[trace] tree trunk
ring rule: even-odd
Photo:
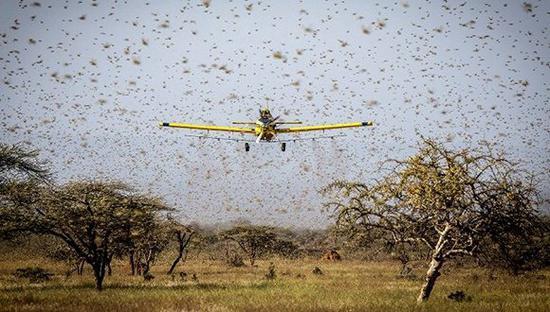
[[[103,290],[103,282],[105,275],[105,264],[103,261],[99,261],[99,263],[95,263],[93,264],[94,274],[96,285],[96,290],[100,291]]]
[[[172,274],[176,267],[176,266],[182,258],[184,254],[186,247],[188,244],[190,240],[193,233],[187,234],[182,234],[178,232],[176,236],[178,241],[179,246],[178,251],[178,255],[172,264],[168,272],[167,273],[168,275]]]
[[[141,260],[136,260],[136,274],[140,276],[142,275],[142,269],[143,269]]]
[[[430,266],[427,272],[426,277],[426,281],[422,288],[419,296],[417,299],[418,303],[424,302],[428,300],[434,287],[435,283],[437,279],[440,275],[440,270],[444,262],[443,260],[436,256],[434,256],[431,261]]]
[[[138,252],[134,253],[133,257],[135,265],[135,271],[136,275],[140,276],[142,275],[143,267],[142,258],[142,254],[139,250]]]
[[[155,250],[151,248],[150,248],[144,260],[142,265],[143,269],[143,276],[148,275],[152,264],[154,263],[155,259]]]
[[[85,264],[85,260],[79,260],[79,263],[77,265],[77,273],[78,275],[82,275],[83,273],[83,269]]]
[[[168,275],[172,274],[177,265],[181,259],[183,255],[182,253],[179,253],[177,257],[172,264],[168,272],[167,273]]]
[[[148,262],[143,262],[142,267],[142,274],[140,274],[144,276],[148,275],[148,274],[150,270],[150,263]]]
[[[136,274],[136,269],[135,265],[134,252],[130,252],[129,255],[129,259],[131,271],[131,274],[132,276]]]

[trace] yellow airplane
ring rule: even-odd
[[[369,126],[374,126],[372,121],[320,125],[292,127],[288,128],[278,128],[279,125],[292,124],[301,124],[301,121],[280,121],[278,116],[274,118],[268,108],[263,108],[259,110],[260,116],[256,122],[233,122],[233,124],[243,125],[247,125],[251,127],[214,126],[216,125],[202,125],[183,123],[174,123],[164,122],[160,123],[160,127],[168,127],[212,131],[216,131],[235,132],[243,134],[251,134],[257,136],[256,140],[250,140],[230,138],[215,137],[191,135],[185,135],[194,137],[245,142],[245,151],[249,152],[250,148],[249,142],[280,142],[282,151],[286,151],[286,142],[304,140],[312,140],[328,138],[332,138],[344,135],[336,135],[320,137],[306,138],[297,138],[286,140],[279,140],[276,134],[285,133],[292,133],[312,131],[319,131],[346,128]]]

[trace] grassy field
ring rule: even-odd
[[[94,290],[90,269],[82,276],[73,275],[67,279],[63,272],[67,269],[62,265],[42,260],[15,261],[1,260],[0,265],[0,311],[7,311],[139,311],[464,311],[550,311],[550,271],[538,272],[529,276],[511,277],[504,274],[493,275],[476,269],[455,269],[451,272],[444,272],[429,302],[419,306],[415,301],[422,279],[404,279],[397,277],[398,267],[397,263],[346,261],[335,263],[318,260],[274,261],[277,276],[273,281],[265,278],[269,261],[259,261],[257,267],[230,268],[222,262],[193,260],[186,263],[184,267],[189,276],[185,281],[178,275],[171,277],[163,273],[164,267],[159,265],[154,267],[155,280],[145,282],[142,277],[128,276],[128,268],[122,263],[115,265],[113,276],[106,277],[106,288],[102,293]],[[35,284],[16,279],[12,274],[16,268],[39,264],[55,273],[51,281]],[[447,295],[454,290],[462,290],[473,297],[470,302],[457,302],[447,299]],[[324,275],[314,275],[311,270],[317,266],[323,271]],[[191,279],[192,274],[197,275],[195,280]]]

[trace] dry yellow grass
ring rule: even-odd
[[[513,277],[502,274],[490,279],[488,272],[471,269],[456,269],[450,275],[446,271],[436,286],[432,297],[428,303],[418,306],[415,301],[422,281],[397,278],[398,265],[394,263],[347,261],[332,263],[319,260],[275,260],[277,279],[269,281],[264,278],[270,261],[259,261],[257,267],[231,268],[221,262],[193,260],[185,263],[184,269],[188,274],[187,280],[182,280],[179,275],[172,277],[165,274],[165,264],[159,264],[154,267],[155,280],[146,282],[140,277],[127,275],[128,269],[124,263],[116,263],[114,274],[106,279],[106,289],[102,292],[94,291],[92,275],[88,269],[83,277],[74,275],[66,279],[63,273],[66,268],[59,264],[40,260],[10,262],[4,259],[0,264],[0,310],[5,311],[239,311],[522,311],[550,311],[549,270],[521,277]],[[16,268],[31,265],[39,265],[56,273],[51,281],[39,284],[33,284],[15,279],[12,275]],[[454,290],[463,290],[474,298],[471,302],[454,302],[445,297]],[[314,275],[311,271],[316,265],[323,270],[324,275]],[[196,274],[197,280],[191,280],[191,274]]]

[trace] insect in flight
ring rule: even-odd
[[[203,125],[184,123],[180,123],[164,122],[160,123],[160,127],[168,127],[212,131],[217,131],[234,132],[244,134],[251,134],[256,136],[256,140],[241,139],[235,138],[214,137],[194,135],[185,135],[194,137],[215,139],[220,140],[228,140],[240,142],[245,142],[245,150],[249,152],[251,142],[261,143],[262,142],[276,142],[281,143],[281,150],[286,151],[286,142],[291,142],[307,140],[312,140],[339,137],[344,135],[321,136],[319,137],[296,138],[280,140],[277,135],[281,134],[314,131],[320,131],[347,128],[369,126],[373,126],[373,121],[331,124],[307,126],[287,127],[277,127],[283,125],[302,124],[300,121],[285,121],[279,120],[280,116],[273,117],[268,107],[259,110],[260,116],[256,122],[242,122],[234,121],[233,124],[238,125],[243,125],[242,127],[230,126]]]

